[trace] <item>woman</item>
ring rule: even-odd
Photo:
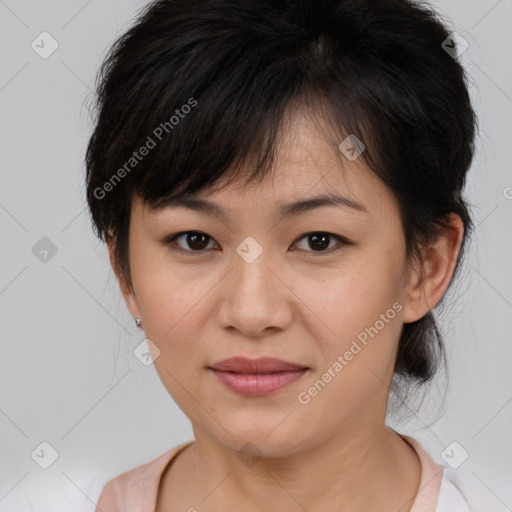
[[[157,459],[117,477],[105,484],[97,511],[334,510],[455,512],[470,510],[463,495],[450,478],[448,467],[438,466],[415,439],[399,434],[385,424],[389,395],[406,396],[412,388],[430,382],[444,358],[443,344],[432,311],[442,300],[458,271],[473,223],[462,193],[473,155],[476,120],[466,86],[464,71],[457,59],[456,40],[431,9],[408,0],[317,1],[174,0],[153,2],[143,11],[134,26],[115,43],[99,74],[97,123],[87,151],[87,190],[89,207],[97,235],[105,241],[126,305],[144,332],[154,364],[164,386],[192,423],[195,440],[172,448]]]

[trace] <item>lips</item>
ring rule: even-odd
[[[290,385],[299,379],[310,369],[307,367],[273,358],[266,357],[255,360],[239,357],[234,358],[226,359],[215,364],[209,368],[221,383],[230,390],[240,395],[255,396],[262,396],[270,394]]]
[[[265,357],[253,360],[242,357],[235,357],[226,359],[214,364],[210,368],[218,371],[231,372],[246,374],[274,373],[281,372],[285,372],[306,369],[307,367],[273,358]]]

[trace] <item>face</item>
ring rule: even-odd
[[[407,272],[404,237],[395,196],[364,165],[361,157],[352,162],[335,154],[313,122],[297,115],[279,150],[275,174],[258,185],[244,187],[237,183],[216,191],[201,192],[194,197],[216,204],[222,213],[210,213],[176,205],[152,212],[138,198],[133,201],[128,244],[134,294],[124,296],[134,317],[142,318],[145,335],[160,351],[154,363],[163,384],[197,430],[222,445],[236,450],[252,442],[262,455],[285,456],[314,446],[338,435],[382,428],[399,337],[407,308]],[[287,385],[271,389],[278,377],[240,376],[237,390],[225,384],[219,373],[211,369],[220,361],[237,356],[252,359],[271,356],[306,370],[281,373]],[[341,204],[299,209],[281,215],[288,204],[324,195],[342,196],[360,205],[360,209]]]

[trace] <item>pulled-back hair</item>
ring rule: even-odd
[[[132,199],[136,193],[150,206],[157,206],[172,197],[193,193],[212,185],[229,170],[234,181],[243,170],[246,183],[264,178],[272,169],[279,130],[286,112],[305,104],[337,127],[340,138],[353,133],[367,146],[361,157],[398,199],[408,258],[421,260],[421,248],[435,240],[452,211],[461,217],[465,232],[452,280],[457,276],[473,224],[462,191],[473,156],[476,119],[467,88],[467,77],[456,55],[445,50],[443,43],[451,37],[449,29],[430,6],[407,0],[160,0],[150,3],[139,15],[133,27],[116,40],[98,73],[95,109],[96,123],[86,154],[87,199],[96,235],[103,240],[113,237],[118,268],[131,289],[128,236]],[[403,325],[393,377],[407,384],[429,382],[446,358],[443,340],[431,310],[417,321]]]

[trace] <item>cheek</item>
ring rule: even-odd
[[[147,257],[147,265],[142,259],[138,260],[134,275],[139,306],[144,319],[144,333],[158,347],[159,353],[153,364],[164,386],[180,408],[189,414],[195,403],[192,396],[202,404],[209,404],[204,398],[200,386],[201,374],[209,352],[215,349],[216,340],[205,340],[205,331],[212,318],[211,299],[215,293],[215,286],[222,286],[221,276],[208,271],[184,267],[176,268],[153,254],[153,258]]]
[[[309,287],[311,300],[317,298],[310,308],[316,314],[309,317],[313,319],[319,317],[322,321],[312,320],[317,325],[327,324],[328,328],[322,327],[322,335],[316,336],[317,350],[322,352],[315,372],[301,389],[300,407],[304,407],[304,413],[310,413],[325,419],[325,432],[335,431],[340,425],[354,420],[358,415],[373,411],[376,415],[386,402],[389,380],[392,376],[397,344],[402,326],[398,290],[395,271],[388,272],[386,262],[375,265],[365,265],[358,269],[354,267],[348,272],[319,284]]]
[[[191,397],[195,397],[202,404],[206,402],[202,397],[197,373],[205,362],[204,347],[197,341],[204,339],[204,326],[208,319],[206,308],[208,300],[207,292],[214,284],[207,284],[205,280],[175,271],[163,265],[152,264],[140,268],[134,280],[138,278],[137,296],[144,320],[144,333],[159,349],[158,357],[154,361],[155,368],[164,386],[178,406],[189,414],[195,402]]]
[[[360,338],[364,340],[366,331],[376,324],[379,331],[379,338],[395,339],[398,323],[396,319],[401,309],[400,296],[399,265],[390,261],[393,258],[385,259],[366,258],[361,254],[354,258],[353,264],[348,263],[341,268],[335,269],[320,279],[310,277],[301,284],[302,291],[296,289],[303,301],[314,314],[309,316],[317,327],[310,326],[314,332],[322,333],[328,352],[337,351],[351,345],[351,341],[361,334]]]
[[[144,250],[134,251],[131,263],[132,267],[132,275],[138,303],[142,315],[145,320],[144,324],[146,334],[159,345],[167,346],[176,342],[187,343],[186,337],[194,337],[197,323],[190,320],[201,313],[202,308],[208,299],[207,291],[215,285],[215,277],[211,274],[192,266],[178,266],[171,264],[170,259],[166,257],[165,249],[156,248],[152,250]]]
[[[308,383],[313,394],[318,393],[311,401],[313,406],[321,416],[331,414],[332,424],[347,421],[370,403],[384,403],[389,380],[392,376],[398,341],[402,327],[399,288],[398,266],[383,258],[366,259],[360,258],[361,265],[353,265],[348,272],[339,272],[311,291],[311,296],[319,298],[312,309],[329,328],[327,335],[316,337],[322,352],[321,363]],[[309,395],[306,385],[304,390]]]

